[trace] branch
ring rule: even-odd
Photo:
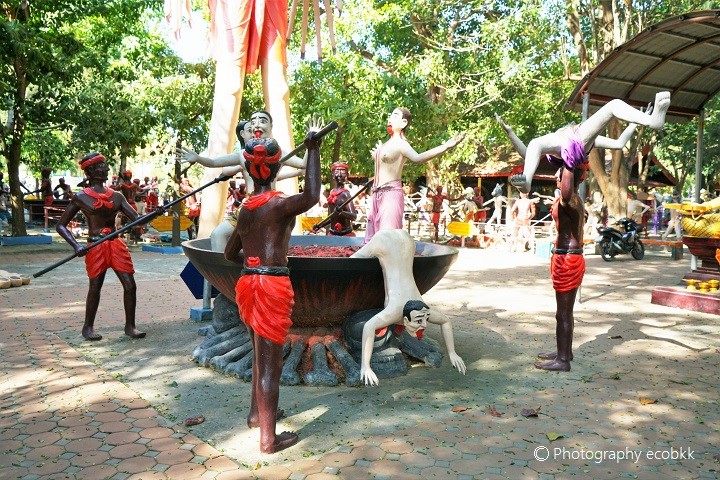
[[[354,41],[350,39],[349,44],[350,48],[363,57],[369,60],[375,64],[382,69],[389,73],[396,74],[394,73],[398,73],[393,69],[389,65],[378,58],[371,52],[362,48]]]

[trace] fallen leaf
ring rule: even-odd
[[[521,415],[527,418],[530,417],[538,417],[539,412],[541,407],[537,407],[536,409],[522,409],[521,411]]]
[[[613,339],[620,339],[623,337],[620,335],[613,335],[615,336],[611,336],[608,338]]]
[[[201,415],[198,416],[192,417],[190,417],[185,419],[184,424],[186,426],[191,426],[198,425],[204,422],[205,421],[205,417]]]
[[[168,384],[169,387],[178,387],[178,383],[175,381],[173,381]]]
[[[658,402],[656,401],[658,400],[647,397],[640,397],[639,400],[640,404],[645,405],[654,404]]]
[[[455,413],[460,413],[468,410],[470,408],[466,406],[455,406],[450,410]]]
[[[620,380],[621,378],[620,374],[619,373],[615,373],[609,378],[615,380]]]
[[[491,415],[498,418],[502,416],[503,414],[496,409],[494,405],[489,405],[487,409],[487,412]]]
[[[547,431],[546,436],[551,442],[564,437],[563,436],[563,435],[553,431],[554,432],[548,432]]]

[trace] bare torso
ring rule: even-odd
[[[556,239],[555,248],[560,249],[579,249],[583,247],[583,237],[584,207],[578,195],[574,193],[567,204],[563,204],[560,199],[556,200],[552,207],[551,212],[552,216],[555,221],[558,233]]]
[[[403,153],[405,149],[409,147],[408,143],[402,136],[393,136],[386,142],[377,148],[374,156],[375,166],[375,186],[379,187],[393,181],[401,181],[402,169],[407,159]]]

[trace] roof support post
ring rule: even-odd
[[[705,116],[705,110],[703,107],[698,118],[698,124],[696,146],[695,182],[693,195],[695,203],[700,203],[700,195],[702,176],[702,171],[703,151],[704,147],[703,143]],[[695,270],[697,267],[697,256],[691,255],[691,265],[690,263],[691,270]]]

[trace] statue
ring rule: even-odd
[[[347,180],[349,168],[348,163],[336,162],[331,165],[332,180],[334,185],[327,198],[328,214],[332,219],[326,230],[326,235],[345,236],[355,236],[353,229],[353,222],[358,216],[352,201],[349,202],[338,211],[338,207],[350,199],[352,196],[350,192],[345,186]]]
[[[223,167],[222,175],[233,176],[240,172],[243,174],[247,190],[251,192],[254,188],[253,180],[244,167],[244,160],[241,153],[234,153],[214,158],[203,157],[188,148],[182,147],[179,152],[181,156],[181,163],[199,163],[204,166],[214,168]],[[273,120],[268,112],[260,110],[252,113],[250,121],[240,121],[236,129],[237,138],[243,149],[248,141],[254,137],[259,138],[273,138]],[[224,251],[234,227],[234,218],[226,215],[223,222],[216,226],[210,234],[212,248],[216,251]],[[282,164],[296,168],[291,171],[279,173],[274,180],[280,180],[295,177],[302,174],[306,160],[293,156]],[[317,124],[311,127],[316,128]]]
[[[521,191],[518,198],[514,202],[511,208],[510,213],[514,223],[511,249],[514,251],[525,251],[525,245],[529,244],[531,251],[534,247],[535,233],[531,223],[536,214],[536,205],[540,200],[540,198],[529,199],[528,194]]]
[[[404,132],[411,120],[411,113],[405,108],[399,107],[394,109],[387,119],[387,131],[391,138],[383,144],[380,140],[371,152],[375,165],[374,184],[372,190],[371,208],[368,217],[365,243],[369,242],[377,231],[388,229],[403,229],[404,195],[401,179],[402,169],[407,160],[417,163],[425,163],[455,147],[464,137],[464,133],[456,135],[440,145],[425,152],[418,154],[406,140]]]
[[[50,176],[53,171],[49,168],[43,168],[41,171],[41,184],[39,192],[43,199],[44,205],[46,207],[52,206],[54,199],[53,190],[52,188]]]
[[[71,186],[67,184],[64,177],[62,177],[57,181],[60,183],[53,188],[54,196],[59,199],[64,200],[69,200],[72,196],[72,190]],[[59,188],[60,192],[57,192]]]
[[[284,449],[298,442],[298,434],[291,432],[275,433],[276,419],[284,413],[278,410],[279,384],[283,361],[283,349],[291,323],[290,318],[294,295],[287,266],[287,254],[290,236],[296,216],[306,211],[319,201],[320,189],[320,140],[315,138],[311,130],[305,140],[308,159],[304,192],[287,197],[271,188],[279,169],[280,147],[274,139],[258,138],[249,140],[244,148],[245,166],[254,183],[254,191],[239,210],[237,224],[226,246],[225,257],[230,261],[241,263],[241,249],[244,255],[244,268],[235,288],[237,305],[242,319],[252,333],[254,352],[251,405],[247,420],[248,427],[260,427],[260,450],[265,453],[273,453]]]
[[[482,205],[485,206],[493,202],[493,212],[490,218],[485,225],[491,225],[495,224],[499,228],[502,222],[502,215],[503,205],[509,203],[506,197],[502,195],[502,186],[498,183],[494,188],[492,192],[493,198],[483,203]]]
[[[683,235],[682,230],[681,221],[681,217],[680,213],[677,209],[673,208],[667,208],[669,211],[669,220],[665,231],[662,235],[662,239],[666,240],[670,234],[673,230],[675,235],[675,240],[681,240]],[[665,202],[668,203],[672,202],[679,203],[681,198],[677,196],[672,197],[668,195],[665,198]]]
[[[465,374],[466,368],[464,361],[455,351],[452,327],[448,317],[436,309],[431,309],[425,304],[414,280],[412,268],[415,251],[415,242],[405,230],[380,230],[360,250],[353,254],[350,258],[361,258],[376,257],[380,262],[383,272],[385,288],[385,304],[382,310],[365,323],[362,333],[361,362],[361,380],[367,385],[378,385],[379,381],[370,364],[376,330],[395,325],[401,326],[411,335],[421,338],[428,322],[440,325],[451,363],[460,373]]]
[[[450,217],[449,213],[444,212],[446,211],[446,203],[449,210],[449,202],[460,200],[464,197],[461,196],[456,198],[451,198],[447,195],[443,193],[443,186],[437,186],[435,194],[428,191],[427,196],[432,201],[432,222],[434,229],[434,241],[439,242],[439,225],[442,216],[446,224],[446,219]]]
[[[94,242],[114,231],[116,213],[121,212],[133,221],[137,218],[137,213],[130,205],[122,194],[104,186],[108,178],[109,169],[104,156],[96,151],[84,156],[80,161],[80,167],[85,173],[89,185],[75,195],[59,220],[56,230],[74,249],[78,256],[84,256],[89,285],[86,303],[85,320],[82,330],[83,337],[88,340],[97,341],[103,337],[94,331],[94,323],[100,299],[100,293],[107,269],[113,269],[121,282],[124,292],[123,298],[125,314],[125,334],[133,338],[143,338],[146,334],[137,330],[135,323],[136,297],[136,288],[133,263],[126,244],[121,238],[115,238],[104,242],[89,250],[78,243],[68,228],[69,223],[81,211],[88,222],[88,243]]]
[[[607,212],[602,193],[598,191],[594,191],[592,195],[592,202],[587,210],[589,215],[586,230],[589,236],[593,235],[597,232],[597,228],[606,224]]]
[[[525,160],[523,174],[511,177],[510,182],[524,192],[530,193],[531,183],[542,154],[554,155],[557,159],[556,163],[565,164],[571,171],[582,161],[593,147],[615,149],[621,149],[629,140],[638,124],[658,130],[664,125],[666,113],[670,105],[670,91],[656,93],[654,106],[648,107],[647,114],[618,99],[611,100],[586,120],[578,125],[569,125],[561,128],[555,132],[533,139],[525,146],[500,117],[496,115],[497,120],[509,136],[516,150]],[[631,123],[617,139],[612,139],[599,134],[613,118]]]

